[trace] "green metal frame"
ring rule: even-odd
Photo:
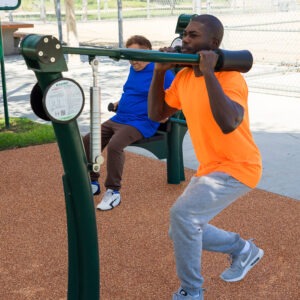
[[[9,120],[9,116],[7,100],[6,80],[5,71],[4,55],[3,44],[1,20],[1,17],[0,20],[0,56],[1,72],[2,86],[3,102],[4,108],[5,124],[6,128],[9,128],[10,124]],[[0,6],[0,10],[13,10],[17,9],[20,5],[21,4],[21,0],[17,0],[13,3],[15,5],[10,6]]]
[[[63,182],[65,197],[67,218],[68,234],[69,271],[68,286],[68,299],[88,299],[95,300],[100,298],[99,254],[95,210],[94,204],[87,167],[87,161],[76,119],[64,124],[52,122],[58,145],[64,169]],[[31,35],[22,41],[21,49],[22,54],[29,69],[34,71],[40,87],[43,93],[52,82],[62,77],[61,72],[66,71],[67,67],[60,44],[56,39],[43,36]],[[41,97],[37,97],[33,100],[38,102],[42,101]],[[39,102],[37,106],[42,107]]]
[[[6,79],[5,70],[4,55],[3,42],[2,33],[1,18],[0,20],[0,57],[1,71],[2,89],[3,100],[4,110],[5,124],[6,128],[9,128],[10,124],[9,119],[8,105],[7,100],[7,96]]]

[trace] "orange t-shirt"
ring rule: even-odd
[[[196,176],[204,175],[216,171],[225,172],[253,189],[258,183],[260,179],[262,171],[261,155],[254,141],[250,131],[247,100],[248,98],[248,89],[245,81],[242,75],[237,72],[216,72],[215,74],[225,93],[229,98],[238,103],[244,108],[244,118],[241,124],[232,132],[228,134],[222,133],[213,116],[211,110],[205,83],[203,76],[196,78],[191,68],[183,68],[176,76],[171,86],[166,92],[165,100],[169,106],[182,110],[185,116],[190,135],[197,159],[200,163]]]

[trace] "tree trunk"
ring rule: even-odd
[[[74,2],[73,0],[65,0],[66,17],[67,35],[67,44],[71,47],[79,47],[79,43],[77,31],[76,17],[75,13]],[[69,53],[69,63],[72,59],[72,62],[79,62],[80,60],[80,56],[78,55],[70,55]]]
[[[42,0],[40,2],[40,17],[41,19],[45,24],[46,20],[46,9],[45,2],[46,1]]]
[[[82,0],[82,21],[86,22],[87,20],[87,7],[88,5],[87,0]]]

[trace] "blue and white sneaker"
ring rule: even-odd
[[[189,295],[184,289],[180,288],[179,289],[175,294],[174,292],[172,300],[204,300],[203,291],[203,289],[201,289],[198,295],[194,296]]]
[[[111,189],[107,189],[101,201],[97,206],[97,209],[102,210],[110,210],[119,205],[121,201],[120,191],[115,191]]]
[[[101,191],[100,188],[99,182],[97,181],[92,181],[91,184],[92,191],[93,195],[99,195]]]

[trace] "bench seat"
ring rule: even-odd
[[[149,151],[155,155],[159,159],[166,159],[167,165],[167,182],[170,184],[179,184],[180,182],[185,180],[184,168],[183,159],[183,152],[182,148],[183,142],[184,137],[187,131],[187,127],[183,113],[181,111],[176,113],[166,122],[161,124],[157,132],[153,137],[147,138],[142,139],[131,144],[130,146],[139,147]]]

